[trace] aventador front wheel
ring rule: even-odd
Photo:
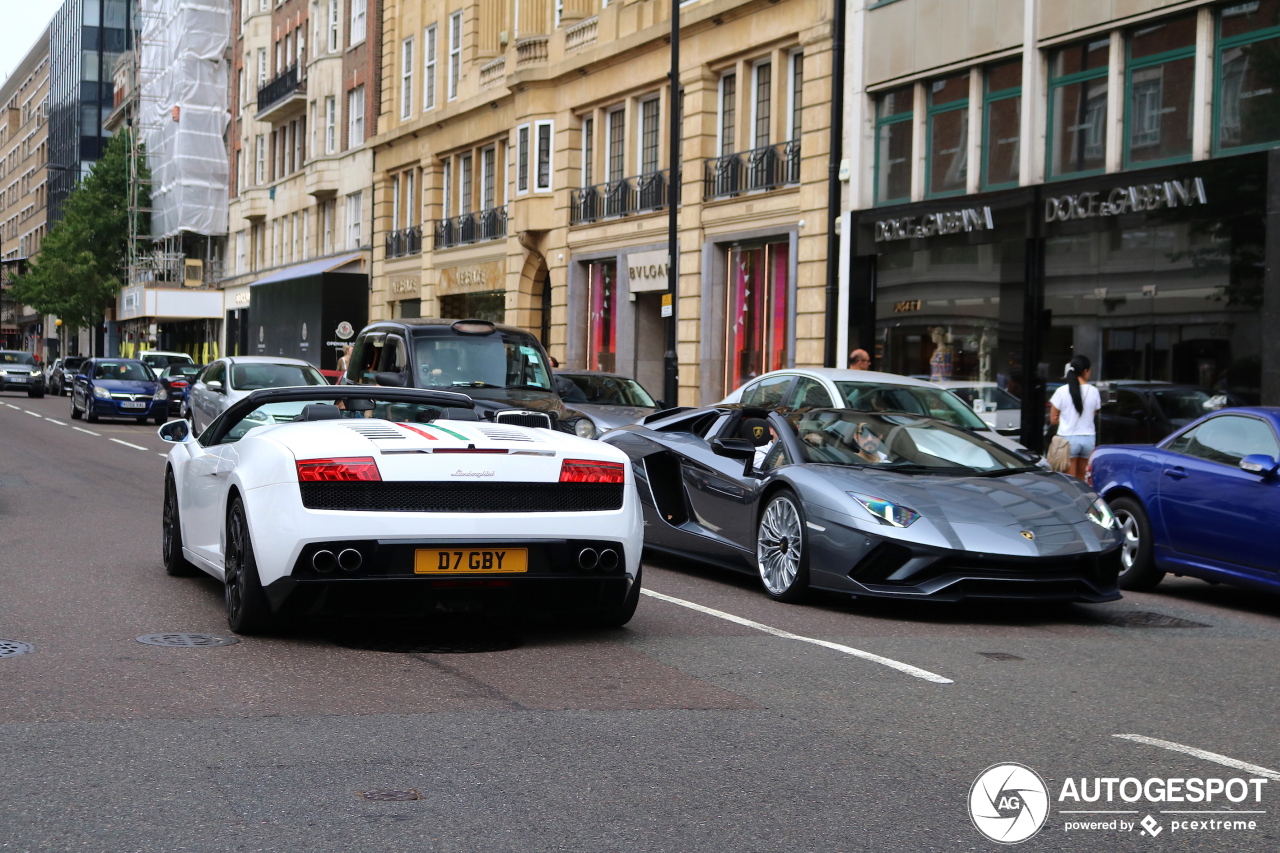
[[[798,496],[788,489],[774,493],[760,518],[757,541],[757,554],[759,573],[767,594],[776,600],[788,602],[798,601],[806,594],[809,584],[808,555],[804,516]]]

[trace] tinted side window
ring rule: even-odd
[[[1205,422],[1194,430],[1181,436],[1169,448],[1191,456],[1236,467],[1244,457],[1253,454],[1263,454],[1280,459],[1280,447],[1270,426],[1260,419],[1235,415],[1224,415]]]
[[[351,382],[358,384],[375,384],[375,378],[382,352],[382,346],[385,340],[385,335],[372,333],[360,336],[353,354],[348,376]]]
[[[402,338],[389,334],[382,349],[383,354],[381,364],[378,370],[382,372],[393,372],[399,374],[405,374],[408,368],[408,361],[407,346]]]
[[[834,405],[827,390],[817,381],[806,377],[802,377],[797,380],[796,386],[791,395],[791,408],[830,408]]]
[[[744,394],[741,402],[745,405],[768,407],[780,405],[787,389],[792,381],[793,376],[779,376],[769,378],[761,381],[747,390]]]

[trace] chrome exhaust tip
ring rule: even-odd
[[[619,555],[614,549],[605,549],[600,553],[599,560],[599,566],[606,571],[611,571],[617,568],[619,564]]]
[[[358,570],[362,563],[362,554],[357,550],[351,548],[342,550],[337,559],[338,564],[344,571],[351,572]]]
[[[338,566],[338,560],[332,551],[326,550],[320,550],[314,554],[311,562],[313,567],[317,572],[328,573]]]
[[[578,563],[581,568],[585,570],[590,570],[595,568],[599,562],[599,556],[595,550],[590,548],[583,548],[578,555]]]

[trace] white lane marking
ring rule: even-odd
[[[21,411],[20,407],[14,405],[9,403],[4,404],[10,408]]]
[[[36,412],[28,410],[22,410],[30,415],[38,418],[42,418],[43,416]]]
[[[145,451],[146,449],[145,447],[130,443],[119,439],[113,438],[109,438],[110,441],[135,449]]]
[[[641,592],[646,595],[773,635],[785,639],[791,639],[823,647],[887,666],[904,673],[938,684],[953,684],[952,680],[905,663],[848,646],[795,634],[722,611],[670,596],[642,587]]]
[[[45,417],[44,419],[58,425],[67,425],[66,423],[53,418]]]
[[[169,454],[163,453],[159,453],[157,454],[163,458],[167,458],[167,455]]]
[[[72,429],[91,435],[96,436],[100,436],[101,434],[96,432],[85,429],[77,426],[73,426]]]
[[[1274,780],[1280,781],[1280,773],[1260,766],[1244,762],[1219,754],[1165,740],[1158,739],[1136,734],[1115,734],[1114,737],[1129,740],[1178,752],[1228,767],[1248,772]]]

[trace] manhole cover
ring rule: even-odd
[[[1000,652],[979,652],[978,654],[992,660],[1005,661],[1020,661],[1025,659],[1010,653]]]
[[[446,654],[467,654],[488,653],[512,650],[523,645],[520,639],[508,636],[485,634],[427,634],[407,633],[375,633],[359,635],[351,634],[334,637],[337,644],[351,649],[395,653]]]
[[[1120,612],[1103,612],[1095,613],[1095,618],[1108,624],[1121,627],[1150,628],[1205,628],[1210,626],[1206,624],[1153,612],[1141,611],[1124,611]]]
[[[145,635],[135,638],[142,643],[152,645],[172,647],[201,647],[226,646],[239,643],[239,640],[233,637],[200,633],[173,632]]]
[[[30,644],[19,641],[7,639],[0,639],[0,658],[29,654],[34,652],[34,647]]]
[[[421,799],[419,792],[413,789],[404,790],[384,789],[357,792],[357,796],[367,801],[384,802],[394,802],[413,801]]]

